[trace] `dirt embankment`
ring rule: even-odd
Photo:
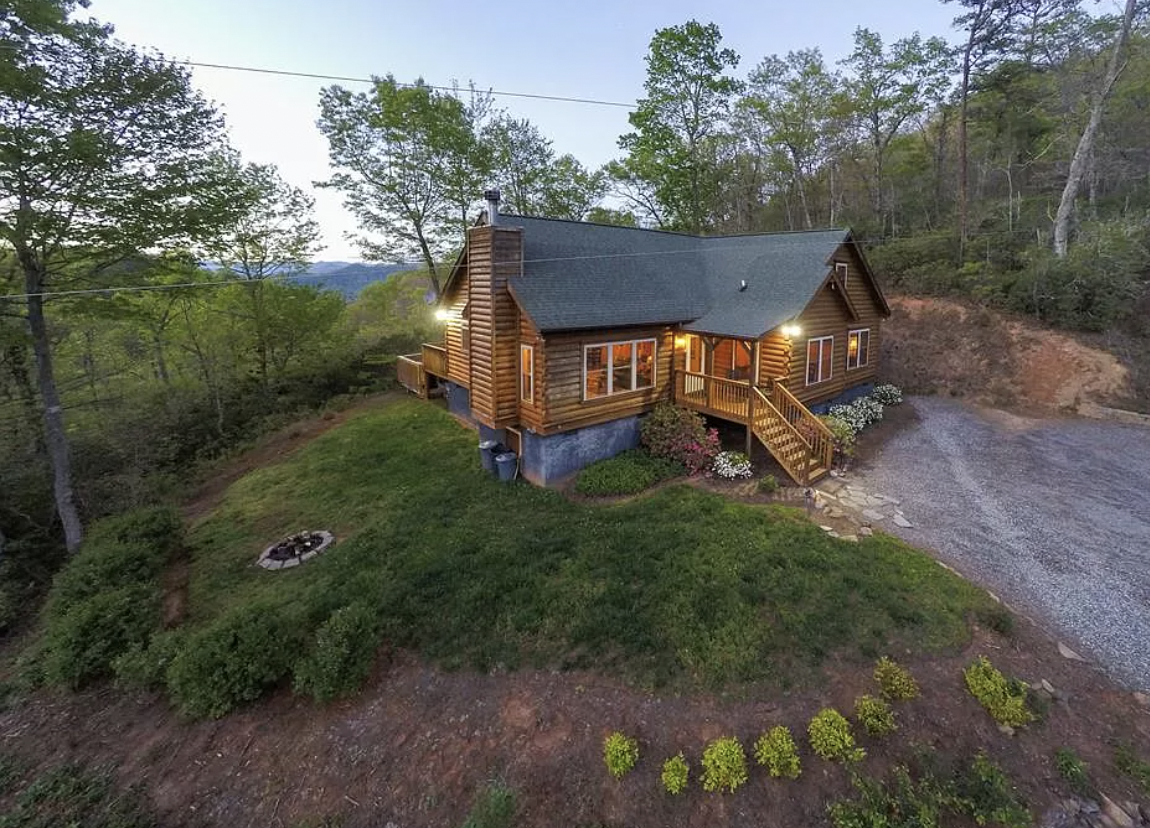
[[[1109,407],[1133,395],[1130,372],[1114,354],[1065,333],[1053,331],[983,308],[969,306],[950,300],[898,297],[891,300],[893,315],[884,328],[884,376],[910,393],[954,396],[979,404],[1039,415],[1057,413],[1107,417]]]

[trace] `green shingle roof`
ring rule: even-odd
[[[833,253],[849,237],[846,229],[717,237],[709,237],[550,219],[506,215],[499,218],[502,225],[523,228],[524,274],[510,279],[511,293],[539,330],[546,331],[683,323],[688,330],[755,339],[800,314],[825,280]]]

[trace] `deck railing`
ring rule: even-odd
[[[427,376],[420,354],[413,354],[409,355],[401,355],[396,358],[396,364],[397,378],[400,384],[421,398],[427,398]]]
[[[431,375],[443,378],[447,378],[447,351],[444,346],[425,343],[422,346],[422,361],[424,370]]]
[[[739,422],[747,422],[749,417],[750,383],[743,381],[731,380],[707,375],[683,371],[676,373],[676,402],[683,406],[728,419],[733,419]]]

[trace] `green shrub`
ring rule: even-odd
[[[849,722],[834,708],[824,708],[809,722],[808,731],[811,747],[817,755],[829,761],[859,761],[865,757],[865,750],[856,746]]]
[[[75,765],[66,765],[48,771],[35,778],[16,796],[14,806],[0,817],[2,828],[56,828],[60,826],[82,826],[86,828],[152,828],[159,823],[147,812],[144,797],[136,790],[121,792],[114,790],[111,773],[92,772]]]
[[[293,662],[305,644],[307,633],[301,611],[292,605],[281,606],[265,602],[253,602],[236,609],[189,635],[168,668],[167,681],[172,699],[183,712],[191,716],[219,718],[240,704],[255,700],[267,689],[281,680],[290,672]]]
[[[624,452],[612,458],[592,464],[580,472],[575,485],[576,492],[586,495],[599,496],[634,494],[649,488],[658,482],[685,474],[685,469],[681,464],[669,459],[656,457],[641,449]]]
[[[983,753],[979,753],[972,762],[967,772],[960,776],[957,785],[957,810],[971,817],[978,825],[997,824],[1009,828],[1028,828],[1032,823],[1032,817],[1024,802],[1019,798],[1004,771]]]
[[[1011,612],[1000,604],[994,604],[993,606],[987,607],[976,612],[976,617],[982,625],[1005,637],[1011,637],[1014,632],[1015,619]]]
[[[152,547],[166,555],[176,551],[182,543],[182,524],[176,509],[164,506],[139,508],[103,519],[93,524],[88,533],[86,544],[118,543],[125,544],[137,543]]]
[[[1124,743],[1117,746],[1115,750],[1114,762],[1116,770],[1138,782],[1145,792],[1150,796],[1150,763],[1139,758],[1130,744]]]
[[[164,548],[138,542],[89,542],[67,563],[54,580],[45,611],[49,618],[67,613],[71,607],[108,589],[135,583],[158,582],[168,555]]]
[[[705,749],[702,760],[703,770],[703,787],[705,791],[733,792],[748,780],[748,773],[744,749],[736,737],[727,737],[712,741]]]
[[[835,459],[840,465],[846,460],[854,456],[857,441],[856,430],[848,421],[840,417],[828,414],[818,417],[831,432],[833,448],[836,455]]]
[[[608,735],[604,741],[604,761],[613,778],[620,779],[633,769],[639,758],[638,740],[625,736],[622,732],[615,731]]]
[[[168,667],[182,647],[185,631],[181,629],[161,632],[152,635],[150,641],[145,645],[135,644],[112,661],[112,671],[119,686],[146,689],[158,689],[164,685]]]
[[[482,793],[473,806],[462,828],[512,828],[517,804],[515,792],[500,782],[492,782]]]
[[[689,778],[689,765],[682,752],[664,761],[661,777],[662,784],[667,792],[673,795],[677,795],[686,789]]]
[[[967,688],[995,720],[1001,724],[1015,727],[1025,725],[1034,719],[1034,715],[1027,707],[1025,685],[1008,679],[990,663],[986,656],[981,656],[965,669],[964,677]]]
[[[360,603],[346,606],[335,611],[317,630],[312,648],[304,659],[295,666],[295,692],[309,694],[318,701],[325,702],[358,689],[370,672],[378,644],[378,625],[375,613],[365,604]]]
[[[767,474],[758,481],[758,492],[769,495],[776,493],[780,489],[780,485],[775,476],[771,474]]]
[[[1071,749],[1063,747],[1058,749],[1055,753],[1055,763],[1059,773],[1074,793],[1084,798],[1097,799],[1097,793],[1088,773],[1088,765]]]
[[[50,616],[44,635],[41,668],[44,681],[49,684],[77,688],[90,681],[110,674],[114,660],[134,647],[144,647],[159,621],[159,596],[156,588],[147,584],[130,584],[119,588],[109,588],[104,592],[73,603],[62,614],[59,608]]]
[[[716,429],[707,429],[704,417],[694,412],[666,402],[661,402],[645,417],[640,425],[640,437],[642,445],[655,457],[665,458],[682,464],[690,474],[697,474],[708,470],[720,447]]]
[[[877,661],[874,671],[874,678],[880,688],[882,696],[887,699],[895,701],[909,700],[918,697],[920,692],[917,682],[907,670],[889,658],[884,656]]]
[[[855,715],[858,722],[864,727],[868,734],[875,736],[887,735],[897,729],[894,714],[887,702],[883,699],[868,695],[863,695],[855,700]]]
[[[798,778],[801,773],[801,763],[797,753],[797,747],[789,729],[784,726],[776,726],[758,739],[755,744],[754,754],[759,765],[766,767],[770,775],[775,778],[785,777],[793,779]]]

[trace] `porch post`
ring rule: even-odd
[[[753,444],[753,432],[755,416],[755,390],[758,384],[759,361],[760,355],[760,339],[755,339],[753,347],[751,375],[748,380],[748,416],[746,436],[746,454],[749,460],[752,454]]]

